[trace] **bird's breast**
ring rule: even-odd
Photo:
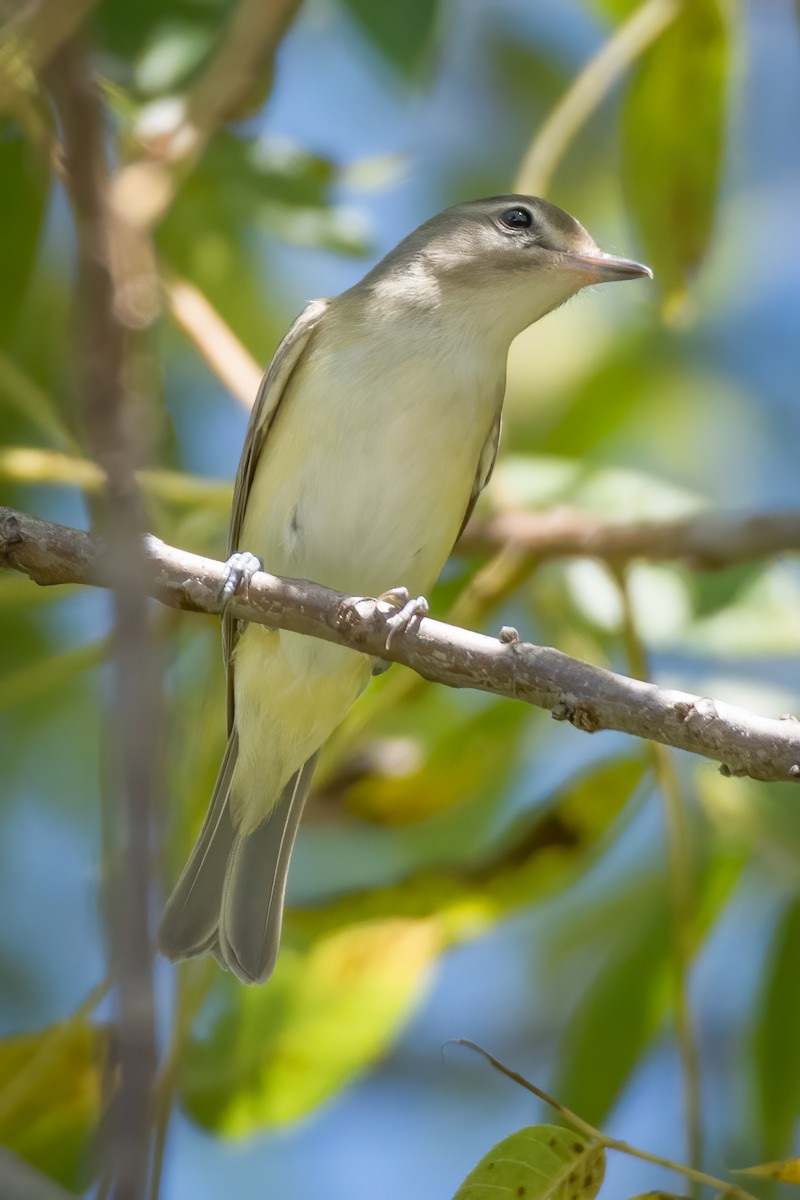
[[[240,547],[259,554],[270,571],[314,580],[342,591],[373,595],[399,584],[423,593],[432,586],[456,538],[467,507],[482,450],[497,415],[502,396],[504,362],[494,371],[481,361],[470,362],[469,346],[458,357],[421,354],[401,345],[392,348],[359,344],[327,353],[324,345],[302,363],[275,415],[256,470],[243,523]]]

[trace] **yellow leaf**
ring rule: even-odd
[[[386,919],[343,928],[317,942],[306,955],[298,955],[285,946],[269,987],[248,989],[226,979],[222,1009],[207,1039],[190,1044],[182,1073],[182,1096],[190,1112],[202,1124],[228,1136],[243,1136],[254,1130],[289,1124],[314,1109],[368,1068],[397,1035],[425,984],[429,967],[442,947],[439,923],[433,919]]]
[[[84,1188],[87,1183],[89,1146],[100,1117],[106,1038],[105,1031],[80,1021],[72,1021],[30,1034],[11,1036],[0,1041],[0,1142],[34,1165],[41,1171],[67,1186]]]
[[[605,1152],[603,1147],[589,1142],[571,1130],[552,1125],[540,1125],[521,1129],[495,1145],[481,1160],[463,1182],[453,1200],[511,1200],[518,1197],[528,1200],[593,1200],[602,1185],[605,1168]]]
[[[800,1184],[800,1158],[795,1157],[766,1163],[740,1169],[736,1173],[766,1178],[776,1181],[788,1183]]]

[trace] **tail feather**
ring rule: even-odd
[[[205,953],[216,938],[221,901],[229,856],[235,837],[230,812],[229,795],[238,753],[238,739],[235,730],[230,736],[217,778],[206,818],[191,854],[166,905],[158,933],[158,947],[169,959],[178,960]]]
[[[231,816],[230,795],[238,749],[235,731],[229,740],[205,822],[187,864],[165,908],[158,936],[160,950],[173,960],[183,959],[210,952],[245,983],[263,982],[273,970],[279,948],[286,881],[293,846],[316,761],[316,754],[290,779],[266,820],[250,833],[237,833]]]
[[[287,782],[276,805],[265,822],[250,833],[236,835],[229,859],[222,899],[219,927],[219,944],[222,955],[231,970],[245,983],[262,982],[272,973],[280,945],[284,899],[290,859],[316,761],[316,754]]]

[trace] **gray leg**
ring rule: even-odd
[[[247,551],[233,553],[227,561],[225,580],[222,587],[222,599],[224,604],[229,603],[237,592],[240,592],[246,597],[250,581],[256,572],[263,570],[263,563],[261,559]]]
[[[387,619],[388,632],[385,644],[387,651],[397,633],[406,631],[415,619],[420,619],[429,613],[429,605],[427,599],[421,596],[413,598],[409,597],[408,589],[404,587],[394,587],[383,593],[378,597],[379,601],[396,605],[399,611]]]

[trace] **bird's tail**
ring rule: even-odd
[[[290,858],[316,760],[315,754],[289,780],[267,818],[251,832],[237,833],[231,813],[230,796],[239,744],[235,730],[229,739],[206,819],[187,863],[167,903],[158,933],[159,949],[174,961],[212,952],[245,983],[264,982],[274,969],[280,942],[284,896]]]

